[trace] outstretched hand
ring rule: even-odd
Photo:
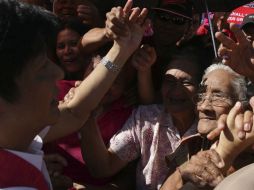
[[[230,38],[224,35],[223,33],[219,32],[216,33],[216,37],[222,44],[218,51],[219,56],[223,58],[223,63],[229,66],[235,71],[240,74],[247,77],[251,80],[254,81],[254,44],[237,25],[231,23],[230,28],[232,32],[233,32],[235,36],[237,41],[236,42]]]

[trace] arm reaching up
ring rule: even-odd
[[[102,98],[111,86],[113,82],[116,78],[124,64],[125,64],[127,60],[138,47],[140,44],[144,32],[146,27],[148,26],[149,22],[145,21],[147,13],[147,9],[131,9],[132,5],[132,1],[130,0],[126,2],[125,8],[118,7],[111,10],[112,14],[114,14],[115,18],[122,21],[124,24],[124,28],[127,32],[123,36],[118,36],[114,39],[114,43],[112,47],[101,62],[93,71],[76,89],[72,99],[68,103],[64,102],[59,105],[60,113],[60,118],[58,122],[53,126],[45,138],[45,141],[51,141],[57,138],[59,138],[78,130],[82,127],[90,115],[91,111],[95,109]],[[125,16],[129,14],[129,17]]]
[[[154,98],[155,100],[154,94],[154,90],[152,78],[151,68],[154,63],[155,63],[156,59],[156,53],[154,48],[149,46],[150,45],[142,45],[134,54],[131,60],[132,65],[136,68],[137,72],[138,84],[138,90],[140,101],[143,104],[150,104],[154,103]]]

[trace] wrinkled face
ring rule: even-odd
[[[199,133],[204,134],[208,134],[209,132],[217,127],[217,121],[219,117],[223,114],[227,114],[232,107],[235,101],[234,100],[233,93],[234,91],[231,82],[230,82],[233,78],[232,74],[220,69],[211,72],[206,75],[203,80],[203,86],[202,84],[199,91],[203,95],[200,99],[197,104],[197,108],[199,113],[199,118],[198,129]]]
[[[153,22],[154,36],[154,40],[160,44],[165,45],[175,45],[181,38],[189,27],[189,21],[186,19],[182,17],[171,14],[161,11],[156,11],[154,17]]]
[[[195,105],[193,99],[197,89],[197,81],[196,77],[197,71],[198,70],[196,64],[192,63],[187,60],[181,59],[183,60],[176,60],[171,62],[169,67],[165,74],[165,76],[162,87],[162,91],[163,101],[166,111],[167,112],[171,113],[172,115],[182,113],[190,112],[191,109],[194,113]]]
[[[20,96],[17,100],[11,104],[15,113],[17,113],[17,118],[22,118],[19,120],[25,123],[32,127],[38,127],[34,129],[39,131],[43,128],[48,125],[53,124],[57,121],[59,114],[57,97],[57,92],[56,81],[63,77],[63,72],[58,66],[48,59],[47,55],[44,53],[29,61],[26,68],[23,70],[22,74],[18,77],[16,81],[19,91]]]
[[[68,73],[72,73],[79,72],[83,67],[84,61],[83,63],[83,58],[81,55],[78,44],[79,44],[80,36],[78,33],[72,30],[68,29],[65,29],[60,32],[59,33],[57,37],[57,42],[56,53],[61,65],[66,72]]]

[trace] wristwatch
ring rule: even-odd
[[[105,57],[103,57],[103,59],[99,62],[102,64],[110,71],[117,72],[121,69],[116,65],[114,64],[109,60]]]

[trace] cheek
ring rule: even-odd
[[[47,107],[47,108],[49,107],[53,97],[53,92],[52,85],[48,85],[50,84],[47,82],[39,82],[34,85],[30,86],[30,87],[24,96],[25,100],[26,98],[27,105],[31,104],[29,105],[35,108],[34,109],[35,113],[36,112],[35,110],[39,110],[44,108]],[[32,100],[34,101],[31,101]]]
[[[61,59],[63,55],[63,51],[61,50],[56,50],[56,54],[59,59]]]
[[[81,56],[81,53],[78,47],[73,47],[72,50],[73,54],[77,57]]]
[[[216,107],[215,106],[214,110],[216,114],[216,118],[219,119],[219,117],[223,114],[228,114],[228,113],[230,109],[230,108]]]

